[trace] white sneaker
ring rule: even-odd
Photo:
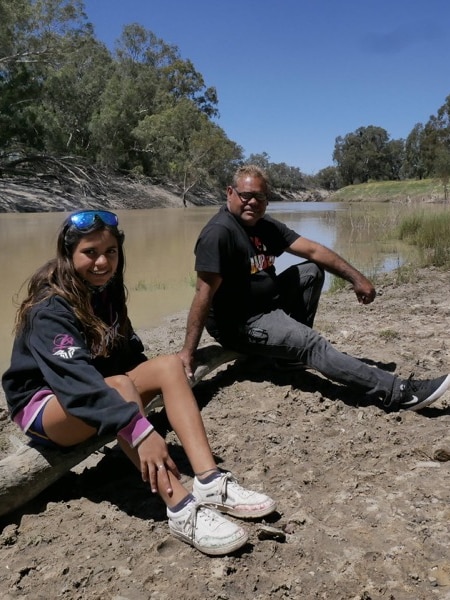
[[[239,485],[231,473],[224,473],[209,483],[203,485],[195,476],[193,487],[193,494],[197,500],[207,505],[213,506],[220,511],[239,518],[258,518],[272,513],[276,507],[276,502],[266,495],[254,491],[248,490]]]
[[[180,511],[174,513],[167,507],[167,512],[169,527],[172,534],[177,538],[193,546],[200,551],[209,555],[222,555],[230,553],[242,547],[247,541],[248,533],[241,527],[224,517],[218,512],[196,501],[192,501]]]

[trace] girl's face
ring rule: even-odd
[[[73,263],[75,270],[83,280],[94,286],[103,286],[112,278],[117,269],[119,258],[119,249],[117,240],[109,230],[100,230],[86,235],[81,239],[75,248],[72,257]]]

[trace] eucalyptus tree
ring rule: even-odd
[[[68,153],[95,161],[97,153],[95,145],[92,139],[91,122],[100,109],[103,91],[108,84],[113,70],[113,63],[111,55],[104,45],[95,40],[91,35],[78,38],[76,52],[70,51],[71,41],[67,40],[68,48],[63,60],[52,68],[47,75],[42,94],[42,103],[36,110],[36,119],[40,121],[47,151],[57,155]]]
[[[430,117],[423,130],[422,149],[422,155],[426,170],[428,176],[435,175],[442,177],[444,172],[448,169],[446,166],[448,162],[447,156],[450,152],[450,96],[448,96],[442,106],[438,109],[437,114]]]
[[[404,153],[404,159],[402,167],[402,174],[403,178],[412,178],[423,179],[427,174],[427,170],[425,162],[424,149],[425,131],[422,123],[417,123],[413,128],[405,140]]]
[[[390,144],[389,135],[385,129],[375,126],[359,127],[355,132],[349,133],[344,137],[339,136],[336,139],[333,157],[344,185],[366,182],[370,179],[377,180],[389,179],[393,177],[398,178],[398,164],[402,143]]]
[[[64,62],[69,52],[73,56],[88,37],[92,37],[92,28],[87,21],[82,2],[78,0],[2,0],[0,8],[0,145],[3,155],[16,154],[19,148],[26,151],[35,150],[44,150],[46,146],[46,138],[51,126],[47,119],[42,120],[40,112],[45,98],[47,80],[50,74],[58,70]]]
[[[333,166],[328,166],[318,171],[314,177],[313,175],[313,181],[320,187],[327,190],[334,191],[338,190],[342,185],[342,181],[337,167]]]
[[[284,163],[269,163],[267,170],[272,186],[278,189],[288,191],[297,191],[305,189],[305,183],[304,176],[298,167],[290,166],[283,162]]]
[[[220,127],[214,123],[188,98],[183,98],[174,104],[155,114],[145,116],[132,132],[142,152],[149,156],[150,174],[156,177],[166,177],[180,185],[183,191],[182,196],[184,203],[188,192],[200,185],[207,187],[223,179],[242,158],[242,149],[228,138]]]
[[[164,122],[182,99],[188,99],[199,113],[208,116],[217,115],[217,96],[214,88],[206,88],[203,78],[195,69],[192,63],[181,58],[177,46],[166,43],[152,32],[137,24],[132,24],[125,27],[117,43],[114,54],[114,69],[102,95],[99,109],[92,119],[91,128],[93,139],[98,150],[98,160],[103,164],[141,172],[147,175],[153,175],[161,171],[161,165],[166,163],[166,148],[160,147],[153,136],[151,143],[141,143],[142,139],[141,131],[146,127],[143,123],[146,119],[160,115],[160,119]]]

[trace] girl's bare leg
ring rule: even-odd
[[[145,407],[158,393],[162,393],[167,416],[186,453],[195,474],[203,473],[217,468],[206,434],[204,426],[198,406],[187,379],[182,361],[177,355],[168,355],[151,359],[139,365],[128,374],[136,387]]]
[[[49,438],[60,446],[66,447],[81,443],[96,435],[96,430],[81,420],[68,414],[54,395],[43,409],[43,428]],[[156,483],[157,491],[168,506],[173,506],[185,497],[188,492],[173,473],[167,468],[156,473]],[[137,402],[143,415],[143,408],[140,396],[132,382],[127,376],[117,376],[104,379],[106,383],[117,390],[126,401]],[[140,470],[140,460],[137,450],[130,446],[118,436],[117,440],[121,448],[134,465]]]

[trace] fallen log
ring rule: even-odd
[[[71,469],[107,444],[113,441],[115,437],[97,436],[67,451],[61,451],[33,445],[24,444],[14,453],[0,461],[0,517],[18,508],[35,497]],[[195,365],[194,376],[191,384],[192,388],[207,375],[223,364],[236,360],[240,355],[235,352],[225,350],[216,343],[197,350],[195,357]],[[163,400],[161,396],[156,396],[146,409],[148,414],[163,406]]]

